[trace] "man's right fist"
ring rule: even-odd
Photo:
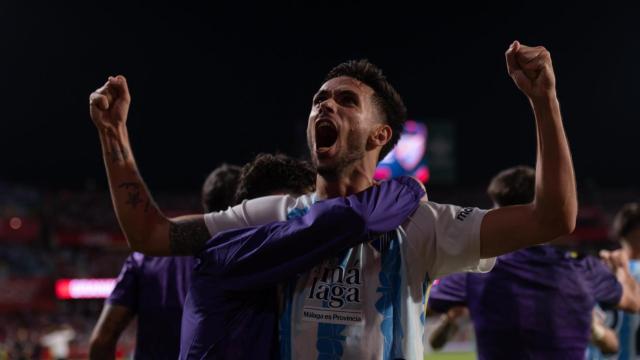
[[[115,77],[109,77],[107,81],[103,86],[91,93],[90,98],[90,114],[93,121],[98,129],[110,128],[125,124],[131,100],[126,80],[121,74]]]

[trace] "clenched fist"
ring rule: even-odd
[[[521,45],[518,41],[514,41],[505,53],[508,72],[520,90],[532,100],[555,94],[555,77],[550,54],[543,46],[532,47]]]
[[[121,74],[115,77],[109,77],[106,83],[101,87],[93,92],[90,96],[90,114],[93,121],[98,129],[110,129],[126,123],[129,108],[131,99],[126,80]]]

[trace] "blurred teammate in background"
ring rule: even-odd
[[[115,359],[117,342],[122,333],[134,317],[138,317],[135,359],[177,359],[179,352],[180,329],[184,302],[190,285],[192,269],[195,264],[194,258],[189,256],[173,257],[153,257],[134,252],[126,259],[113,291],[106,301],[99,319],[92,334],[90,342],[90,360]],[[206,212],[225,210],[234,204],[234,197],[241,174],[241,167],[224,164],[214,170],[206,179],[202,188],[202,205]]]
[[[615,217],[613,225],[613,235],[620,241],[622,249],[617,252],[602,251],[601,254],[613,269],[618,269],[628,263],[627,268],[636,282],[640,282],[640,203],[629,203],[622,207]],[[604,318],[600,321],[604,329],[611,328],[616,331],[619,345],[617,351],[601,351],[598,347],[590,346],[587,359],[592,360],[626,360],[638,358],[637,341],[637,335],[640,324],[640,315],[636,312],[619,311],[612,309],[604,310]],[[598,344],[597,338],[593,343]],[[596,312],[601,310],[596,308]]]
[[[201,195],[202,206],[205,212],[210,212],[226,210],[227,208],[236,204],[235,198],[235,194],[238,188],[238,184],[242,175],[242,168],[238,166],[224,163],[212,171],[208,176],[202,186]]]
[[[617,278],[604,263],[595,257],[577,255],[564,246],[540,245],[516,251],[499,257],[493,270],[486,274],[454,274],[441,279],[431,288],[427,307],[436,312],[444,313],[430,340],[434,348],[441,348],[451,335],[450,329],[463,311],[459,307],[467,307],[474,325],[479,359],[584,359],[592,322],[592,310],[597,302],[604,307],[616,307],[631,311],[640,310],[640,289],[622,264],[616,264]],[[535,170],[529,167],[520,166],[501,171],[489,184],[488,193],[497,208],[510,205],[527,204],[534,200],[535,186]]]

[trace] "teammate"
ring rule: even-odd
[[[610,253],[606,251],[602,252],[608,263],[614,268],[624,267],[626,262],[629,271],[636,283],[640,281],[640,203],[628,203],[616,215],[613,225],[613,235],[620,241],[622,248],[620,253]],[[608,359],[624,360],[637,358],[637,333],[640,326],[640,315],[636,312],[617,311],[610,309],[605,312],[606,316],[604,322],[609,327],[615,329],[618,339],[618,349],[612,354],[606,355],[596,347],[590,345],[587,359],[591,360]]]
[[[259,359],[278,359],[276,285],[294,274],[306,271],[321,260],[362,242],[377,238],[376,234],[386,233],[398,227],[418,206],[425,193],[423,188],[413,179],[404,177],[388,181],[346,198],[337,197],[313,204],[306,215],[287,222],[278,222],[254,228],[237,229],[221,233],[206,243],[206,250],[197,255],[199,259],[184,310],[180,359]],[[360,295],[356,290],[343,294],[333,289],[324,289],[324,297],[331,303],[340,301],[341,295],[347,301],[356,301]],[[337,272],[342,284],[356,284],[360,282],[359,274],[353,271]],[[351,313],[333,314],[333,320],[343,320],[358,316]]]
[[[177,359],[179,352],[180,327],[185,298],[190,285],[191,275],[195,260],[192,256],[164,257],[147,256],[135,251],[126,259],[114,289],[106,301],[99,319],[93,331],[90,342],[90,360],[115,359],[117,341],[134,317],[138,318],[135,355],[135,359]],[[234,197],[241,173],[241,167],[223,164],[210,173],[202,186],[202,205],[206,212],[225,210],[234,204]]]
[[[256,198],[271,195],[281,195],[288,194],[296,197],[306,193],[313,192],[315,187],[315,179],[316,173],[314,168],[308,162],[290,157],[283,154],[263,154],[257,155],[253,161],[243,166],[241,175],[235,197],[235,204],[241,203],[244,200]]]
[[[206,213],[225,210],[229,207],[236,204],[235,195],[237,191],[242,174],[242,168],[236,165],[223,163],[211,172],[204,181],[201,192],[201,200],[203,209]]]
[[[605,307],[616,307],[634,311],[640,310],[640,290],[633,282],[628,272],[620,271],[617,278],[599,259],[589,256],[578,256],[562,246],[542,245],[520,250],[499,257],[492,272],[485,274],[455,274],[443,278],[431,289],[428,305],[431,310],[446,313],[437,328],[436,335],[447,335],[446,330],[460,313],[460,306],[467,307],[474,325],[479,359],[583,359],[589,339],[593,306],[598,303]],[[520,166],[503,171],[492,180],[488,188],[489,195],[497,207],[529,203],[534,199],[535,173],[533,168]],[[435,348],[442,345],[444,336],[430,338]]]
[[[577,207],[574,175],[555,90],[555,78],[549,52],[542,47],[528,47],[515,42],[506,51],[507,69],[515,83],[529,99],[537,123],[538,155],[535,201],[525,205],[506,207],[489,211],[423,202],[403,226],[370,243],[357,245],[337,257],[328,259],[281,285],[282,309],[279,313],[280,355],[284,358],[339,357],[352,358],[422,358],[422,346],[424,290],[430,279],[459,270],[489,270],[494,256],[570,233],[574,227]],[[210,237],[228,229],[267,223],[302,216],[315,201],[357,193],[372,186],[376,162],[393,147],[399,137],[406,111],[401,98],[378,69],[367,61],[355,61],[342,64],[333,69],[313,99],[307,130],[307,136],[312,158],[318,171],[315,193],[299,197],[275,196],[248,201],[225,212],[168,219],[155,205],[141,178],[131,151],[126,124],[130,96],[124,76],[110,77],[106,84],[91,95],[90,110],[99,134],[117,216],[131,247],[142,252],[161,255],[194,254],[202,250]],[[357,274],[358,282],[345,283],[345,273]],[[335,292],[335,301],[327,300],[328,291]],[[344,313],[351,314],[344,320],[339,320]],[[139,201],[127,201],[133,196]]]
[[[106,302],[99,320],[92,334],[90,349],[90,359],[114,359],[117,342],[119,337],[133,318],[138,316],[138,326],[135,357],[141,359],[149,358],[158,359],[177,359],[179,352],[180,326],[185,298],[190,285],[191,274],[195,261],[193,257],[154,257],[135,252],[127,258],[114,290]],[[242,168],[234,165],[222,164],[209,174],[202,187],[202,204],[205,212],[220,211],[244,199],[278,193],[288,193],[298,195],[313,189],[315,173],[312,167],[305,162],[291,158],[283,154],[261,154]]]

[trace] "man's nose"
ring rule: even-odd
[[[335,113],[337,104],[333,99],[334,98],[328,98],[321,102],[320,105],[319,112]]]

